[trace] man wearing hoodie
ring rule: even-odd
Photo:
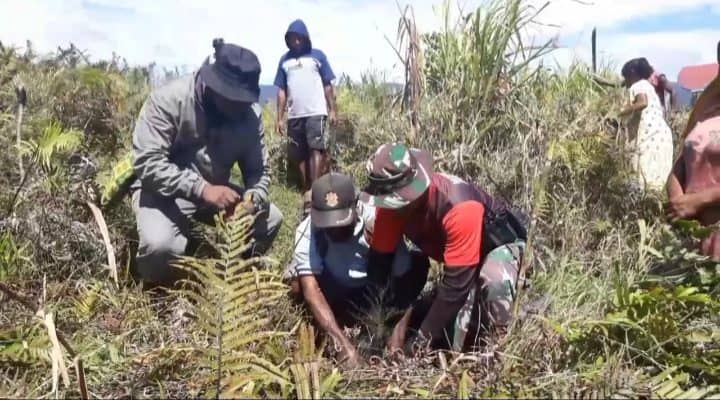
[[[313,182],[319,177],[328,171],[328,140],[325,123],[328,119],[333,125],[336,121],[336,107],[332,82],[336,78],[327,59],[321,50],[313,48],[308,31],[303,21],[299,19],[290,24],[285,35],[285,42],[289,50],[280,59],[274,84],[278,87],[277,102],[277,130],[281,135],[285,129],[286,106],[287,108],[287,132],[289,139],[288,156],[289,162],[298,168],[301,176],[301,186],[303,190],[309,191]]]

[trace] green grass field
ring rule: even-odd
[[[273,110],[267,108],[264,118],[275,181],[270,195],[286,218],[267,260],[242,261],[229,255],[243,245],[241,221],[205,231],[210,240],[227,237],[218,262],[229,272],[191,292],[157,293],[146,290],[129,276],[136,233],[127,198],[103,211],[117,263],[118,282],[111,277],[105,242],[86,201],[98,203],[98,194],[111,190],[129,146],[133,122],[150,89],[148,70],[112,61],[85,62],[77,53],[41,55],[0,46],[0,145],[7,149],[0,158],[0,268],[0,398],[44,398],[73,396],[139,398],[212,396],[219,390],[226,397],[420,397],[427,398],[528,397],[593,398],[618,397],[711,398],[720,382],[719,266],[688,249],[707,231],[689,222],[670,227],[662,215],[663,194],[631,195],[627,183],[630,172],[626,131],[611,124],[626,99],[623,90],[599,86],[587,65],[578,64],[560,73],[537,67],[536,61],[550,48],[527,49],[520,55],[521,35],[534,14],[522,1],[489,2],[465,21],[430,36],[411,37],[405,30],[399,52],[414,67],[408,79],[416,94],[406,102],[370,72],[359,83],[343,79],[336,85],[342,124],[334,129],[337,167],[364,183],[363,163],[380,142],[405,139],[432,151],[437,169],[459,175],[520,206],[533,215],[529,257],[532,286],[519,294],[516,322],[506,343],[489,353],[457,354],[438,351],[407,360],[368,356],[366,367],[348,371],[336,363],[332,346],[312,340],[307,314],[289,299],[279,275],[292,254],[294,230],[300,218],[301,193],[287,185],[282,138],[275,135]],[[347,333],[358,339],[374,333],[374,344],[382,341],[382,310],[368,316],[368,329]],[[15,85],[23,81],[29,96],[18,140]],[[683,111],[669,117],[675,134],[683,130],[687,116]],[[200,271],[209,271],[208,263],[201,258],[186,261]],[[421,52],[406,51],[408,42],[421,43]],[[597,73],[607,79],[620,79],[608,70]],[[19,174],[19,153],[27,174]]]

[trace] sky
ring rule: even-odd
[[[182,66],[187,70],[196,69],[212,51],[211,42],[216,37],[250,48],[258,55],[262,66],[261,83],[271,84],[281,55],[286,51],[283,36],[290,22],[299,17],[306,22],[314,46],[325,52],[336,75],[346,74],[355,79],[368,70],[384,73],[388,80],[398,81],[402,79],[397,56],[388,41],[395,42],[401,5],[411,4],[421,34],[442,29],[441,0],[204,0],[0,0],[0,42],[22,48],[29,39],[37,51],[45,52],[68,46],[71,42],[88,53],[92,59],[109,58],[114,52],[133,64],[157,63],[162,66]],[[716,45],[720,37],[720,0],[550,0],[530,32],[537,41],[555,37],[558,48],[544,60],[545,64],[565,68],[574,60],[590,61],[590,37],[593,27],[597,28],[598,53],[601,63],[617,70],[630,58],[643,56],[673,81],[683,66],[716,61]],[[452,9],[472,10],[482,1],[452,0]],[[527,0],[530,5],[541,6],[548,0]]]

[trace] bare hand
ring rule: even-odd
[[[241,196],[235,191],[227,186],[217,185],[213,185],[207,184],[202,192],[202,199],[206,202],[213,205],[221,210],[227,210],[242,200]]]
[[[328,118],[329,123],[334,126],[336,125],[338,120],[337,118],[337,114],[336,110],[332,109],[334,110],[330,110]]]
[[[284,118],[278,118],[276,122],[276,131],[280,136],[285,135],[286,127],[285,125]]]
[[[389,338],[387,346],[389,351],[393,353],[403,348],[405,344],[405,338],[407,333],[407,329],[409,324],[412,313],[412,308],[407,309],[403,316],[397,323],[394,328],[390,338]]]
[[[703,196],[699,193],[694,193],[692,194],[688,194],[680,195],[670,199],[666,206],[666,214],[671,220],[692,218],[696,217],[702,208],[703,204]]]
[[[392,334],[387,343],[388,350],[392,353],[402,349],[405,344],[405,338],[407,330],[407,326],[406,326],[401,319],[395,326],[393,330]]]
[[[254,204],[254,195],[252,192],[248,191],[246,191],[243,196],[243,201],[246,203]]]
[[[350,369],[354,369],[360,367],[363,363],[363,361],[356,349],[352,345],[348,344],[343,347],[343,351],[341,353],[341,358],[343,363],[346,367]]]

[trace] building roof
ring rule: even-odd
[[[681,69],[678,75],[678,83],[683,87],[692,91],[704,89],[718,74],[719,68],[717,63],[711,63],[701,65],[687,66]]]

